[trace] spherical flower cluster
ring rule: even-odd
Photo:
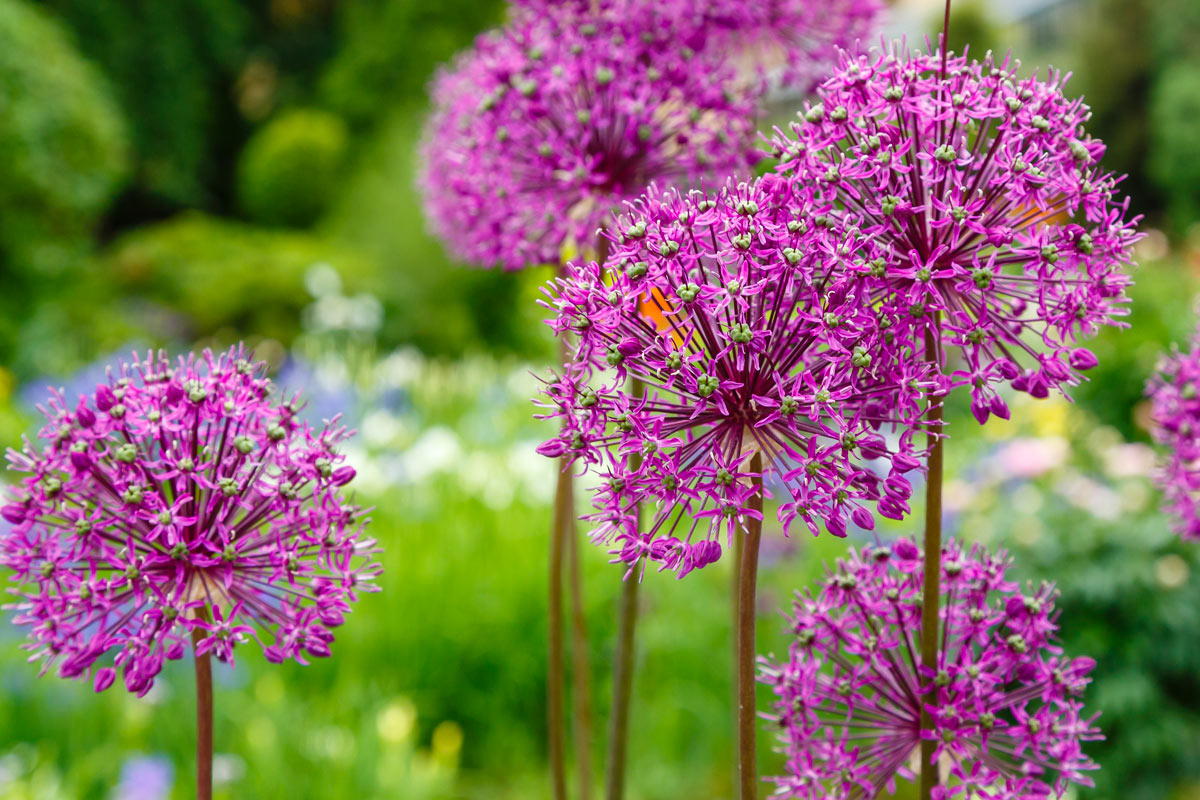
[[[839,50],[853,48],[857,42],[870,38],[877,26],[883,5],[875,0],[758,0],[752,3],[741,0],[697,0],[710,24],[725,35],[716,37],[715,46],[736,52],[759,70],[776,74],[774,82],[779,88],[806,93],[835,67]]]
[[[480,265],[517,269],[531,264],[558,263],[564,249],[592,247],[597,231],[623,201],[637,197],[652,180],[686,184],[707,175],[743,174],[761,154],[754,136],[756,95],[738,86],[733,69],[711,52],[699,52],[684,44],[692,32],[664,11],[648,5],[635,14],[611,13],[611,9],[581,16],[568,4],[516,13],[509,25],[480,37],[432,86],[434,110],[426,126],[419,180],[432,228],[460,259]]]
[[[234,647],[251,639],[258,642],[271,662],[329,655],[334,633],[360,592],[373,590],[375,542],[362,537],[365,514],[341,495],[354,473],[336,449],[349,433],[334,421],[318,432],[297,418],[298,398],[274,398],[262,369],[240,347],[218,356],[208,352],[172,363],[162,352],[121,364],[93,393],[73,405],[57,391],[42,410],[49,422],[39,434],[40,444],[9,451],[10,468],[26,474],[1,514],[12,526],[0,543],[0,558],[18,583],[13,622],[30,628],[32,656],[69,679],[91,674],[97,691],[110,686],[121,669],[127,690],[144,695],[167,659],[180,659],[191,636],[197,651],[232,663]]]
[[[1024,596],[1005,575],[1011,561],[1002,553],[990,556],[980,545],[967,551],[952,541],[942,549],[941,644],[937,673],[925,673],[920,662],[923,554],[912,540],[900,540],[891,547],[880,544],[853,551],[832,570],[816,595],[797,593],[789,622],[793,638],[786,660],[760,659],[760,681],[772,686],[775,696],[773,720],[780,728],[787,774],[774,778],[778,796],[803,800],[844,800],[876,797],[885,788],[893,792],[895,776],[913,777],[910,765],[920,755],[922,707],[930,711],[934,727],[923,735],[936,742],[935,758],[948,765],[950,779],[934,790],[934,798],[973,797],[1007,800],[1061,796],[1070,782],[1092,785],[1085,772],[1097,768],[1081,751],[1081,742],[1102,739],[1092,717],[1084,717],[1080,698],[1095,662],[1087,658],[1067,659],[1053,643],[1057,627],[1053,588],[1047,584]]]
[[[1177,349],[1163,358],[1147,386],[1147,393],[1151,401],[1151,429],[1155,440],[1166,448],[1165,459],[1156,478],[1164,493],[1164,510],[1173,517],[1174,528],[1184,539],[1200,541],[1200,400],[1200,335],[1196,335],[1190,351],[1182,352]]]
[[[1001,382],[1039,398],[1078,381],[1078,372],[1094,366],[1096,357],[1077,342],[1105,325],[1117,325],[1124,314],[1126,273],[1138,218],[1130,218],[1127,199],[1118,199],[1116,178],[1099,165],[1105,146],[1085,133],[1088,107],[1063,95],[1065,77],[1053,72],[1046,79],[1018,77],[1017,64],[988,56],[981,62],[950,55],[943,78],[942,55],[914,53],[898,47],[875,55],[843,55],[841,69],[819,86],[818,101],[774,141],[782,172],[847,225],[857,227],[902,263],[886,272],[890,292],[878,300],[926,320],[936,340],[949,385],[970,385],[973,411],[980,422],[1009,413],[994,388]],[[945,348],[957,350],[959,359],[949,363]]]
[[[537,11],[568,4],[579,14],[615,13],[629,15],[645,14],[648,10],[675,21],[681,30],[690,31],[685,43],[696,50],[712,49],[748,66],[752,75],[772,73],[779,88],[806,93],[835,66],[838,50],[853,47],[856,42],[870,38],[881,16],[882,4],[874,0],[572,0],[518,0],[517,5]]]
[[[905,327],[877,314],[866,298],[871,281],[831,269],[833,261],[873,257],[871,248],[811,215],[780,179],[770,177],[710,194],[651,191],[621,216],[608,262],[573,266],[573,275],[557,282],[551,303],[557,333],[574,337],[572,359],[563,375],[547,385],[544,402],[561,431],[540,450],[549,457],[565,456],[600,473],[606,479],[595,492],[594,540],[611,544],[630,569],[645,559],[682,575],[719,558],[722,526],[729,537],[745,526],[758,476],[783,496],[777,513],[786,531],[797,517],[816,535],[820,523],[833,535],[844,536],[849,522],[872,529],[874,512],[899,520],[907,511],[912,488],[904,474],[921,465],[913,433],[925,407],[926,367]],[[635,511],[642,501],[657,507],[647,531],[637,531]],[[756,452],[764,469],[753,469]]]

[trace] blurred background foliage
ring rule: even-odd
[[[366,598],[324,664],[275,667],[248,651],[218,677],[217,776],[223,798],[543,798],[544,540],[553,468],[532,451],[545,432],[527,402],[553,349],[535,304],[546,268],[513,275],[460,269],[426,233],[412,179],[428,81],[434,68],[503,14],[498,0],[42,0],[0,1],[0,440],[10,445],[35,428],[33,407],[49,382],[82,392],[103,375],[102,364],[138,345],[188,348],[247,340],[272,364],[283,387],[306,386],[314,420],[342,411],[360,431],[352,455],[385,552],[384,594]],[[1129,331],[1107,331],[1091,344],[1101,361],[1071,402],[1014,402],[1014,421],[978,430],[963,407],[951,406],[948,507],[959,535],[1013,550],[1022,578],[1056,580],[1062,592],[1063,647],[1099,660],[1091,701],[1109,738],[1090,751],[1103,766],[1088,798],[1200,799],[1200,554],[1169,536],[1150,482],[1141,388],[1162,349],[1190,333],[1200,270],[1200,7],[1192,0],[966,0],[955,4],[951,40],[976,52],[1013,49],[1025,63],[1072,68],[1071,91],[1084,93],[1095,111],[1090,131],[1110,145],[1106,163],[1123,174],[1149,234],[1140,245]],[[35,675],[17,647],[20,633],[0,623],[0,798],[184,798],[191,782],[191,675],[185,664],[172,667],[146,701]],[[630,800],[728,797],[731,777],[728,564],[724,561],[681,582],[648,575],[636,690]],[[763,651],[786,647],[775,609],[844,550],[845,542],[768,534],[760,631]],[[605,719],[617,584],[604,552],[583,549],[597,719]],[[940,3],[907,0],[892,9],[911,35],[940,28]],[[776,763],[764,735],[764,771]]]

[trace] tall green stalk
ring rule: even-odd
[[[747,516],[747,531],[740,566],[739,578],[737,632],[738,750],[739,800],[756,800],[758,779],[756,742],[757,712],[755,696],[756,680],[756,654],[755,631],[756,590],[759,550],[761,538],[762,485],[761,476],[754,479],[754,493],[749,502],[750,509],[759,512],[759,518]],[[761,452],[755,451],[748,470],[760,476],[763,469]]]
[[[633,679],[640,576],[632,573],[623,580],[618,619],[618,635],[614,663],[612,708],[609,722],[605,790],[605,800],[623,800],[625,793],[630,715]],[[629,391],[632,398],[639,399],[645,394],[645,385],[639,378],[632,378]],[[635,453],[630,456],[631,469],[636,470],[641,464],[641,454]],[[634,509],[634,528],[640,531],[640,505]]]
[[[940,397],[932,397],[927,417],[929,422],[928,439],[930,449],[927,468],[925,526],[924,535],[924,573],[922,599],[922,631],[921,636],[922,666],[927,674],[936,675],[938,668],[939,616],[942,533],[943,446],[939,428],[944,415]],[[939,769],[935,760],[936,742],[923,736],[921,741],[920,800],[932,800],[933,789],[939,784]],[[934,313],[932,327],[925,331],[925,359],[940,372],[940,313]],[[946,0],[941,41],[941,78],[944,83],[947,79],[948,40],[951,0]],[[932,717],[923,703],[919,726],[923,732],[935,729]]]
[[[931,402],[927,417],[929,424],[928,436],[930,449],[928,460],[924,541],[924,574],[922,600],[921,654],[923,668],[927,674],[936,674],[938,666],[939,618],[942,525],[943,445],[939,429],[943,414],[941,399],[934,397]],[[938,785],[939,777],[938,768],[934,760],[936,742],[922,737],[921,748],[920,796],[924,800],[931,800],[934,787]],[[938,338],[932,330],[927,330],[925,344],[927,360],[938,364]],[[922,731],[934,730],[933,718],[923,704],[920,723]]]
[[[213,722],[213,691],[210,653],[194,656],[197,704],[196,708],[197,726],[196,730],[197,774],[196,800],[212,800]],[[203,630],[196,629],[192,631],[193,647],[197,646],[203,636]]]
[[[568,537],[574,533],[574,499],[572,473],[568,459],[563,457],[557,477],[552,521],[549,560],[547,698],[548,756],[553,800],[566,800],[566,729],[565,714],[566,692],[564,626],[564,564]],[[565,336],[560,339],[560,367],[568,361],[570,354],[570,344]],[[560,268],[560,276],[565,272],[565,265]]]
[[[591,762],[592,740],[592,711],[590,691],[590,664],[580,564],[578,535],[576,519],[572,514],[566,528],[566,536],[571,606],[574,713],[573,725],[576,759],[576,772],[579,789],[578,800],[590,800],[592,792],[592,771]]]

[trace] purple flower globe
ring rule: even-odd
[[[1147,385],[1147,393],[1151,402],[1151,430],[1156,442],[1165,447],[1166,453],[1156,479],[1164,494],[1163,510],[1172,517],[1174,530],[1185,540],[1200,540],[1200,412],[1200,356],[1196,344],[1200,339],[1194,335],[1191,349],[1187,352],[1176,349],[1162,359]]]
[[[817,100],[774,142],[782,173],[847,226],[857,227],[900,262],[883,273],[887,288],[877,301],[924,320],[937,342],[948,386],[970,386],[973,412],[982,424],[992,413],[1007,418],[1007,407],[994,389],[1002,382],[1038,398],[1074,383],[1097,359],[1078,342],[1107,325],[1122,325],[1131,245],[1138,239],[1126,199],[1118,195],[1119,180],[1100,166],[1104,145],[1084,132],[1089,107],[1064,95],[1064,75],[1019,77],[1016,63],[987,56],[980,62],[951,54],[944,62],[941,53],[925,54],[898,47],[873,54],[843,54],[841,68],[819,87]]]
[[[13,526],[0,543],[0,556],[16,582],[13,622],[29,628],[31,659],[69,679],[91,675],[97,692],[111,685],[121,670],[127,690],[145,695],[166,660],[181,658],[189,638],[195,639],[197,656],[209,653],[231,663],[236,645],[257,641],[270,661],[328,656],[334,634],[360,592],[374,591],[376,544],[363,536],[366,514],[342,494],[355,473],[336,449],[349,433],[334,420],[318,431],[301,421],[299,399],[273,396],[263,368],[240,346],[218,356],[208,351],[172,362],[161,352],[120,364],[94,392],[72,404],[61,392],[53,392],[42,410],[47,420],[37,442],[9,452],[10,468],[25,474],[2,515]]]
[[[640,15],[649,12],[675,20],[679,29],[692,31],[686,43],[694,49],[712,49],[755,74],[768,76],[778,88],[805,93],[836,66],[838,52],[872,36],[881,17],[882,3],[873,0],[694,0],[519,0],[514,4],[539,12],[551,8],[568,6],[581,16],[604,14]]]
[[[431,227],[457,257],[472,264],[512,269],[561,261],[564,249],[593,247],[597,231],[624,201],[637,197],[652,180],[681,185],[709,175],[743,174],[760,155],[754,135],[757,95],[738,86],[734,70],[717,57],[686,45],[694,31],[664,10],[648,5],[635,14],[599,12],[580,16],[570,5],[516,10],[509,25],[479,37],[474,46],[437,77],[432,88],[434,110],[426,125],[419,182]]]
[[[560,434],[540,447],[543,455],[569,457],[604,477],[595,493],[594,540],[610,544],[629,569],[648,560],[681,576],[720,557],[720,530],[730,537],[753,515],[754,479],[763,477],[781,498],[778,514],[785,530],[798,518],[812,531],[844,536],[849,522],[872,529],[875,512],[899,520],[907,511],[911,487],[904,474],[920,466],[915,437],[929,385],[916,345],[902,327],[878,316],[868,301],[869,282],[829,268],[838,259],[872,259],[874,245],[814,221],[781,180],[770,176],[711,194],[650,191],[620,219],[607,263],[574,265],[572,275],[558,281],[549,304],[556,315],[551,324],[560,335],[573,334],[572,358],[564,374],[545,388],[546,415],[560,420]],[[655,509],[648,531],[638,532],[634,512],[640,502]],[[763,471],[751,468],[754,453],[763,458]]]
[[[775,697],[772,722],[779,727],[787,774],[772,778],[780,796],[805,800],[845,800],[876,797],[885,789],[894,792],[896,776],[912,778],[921,743],[920,718],[923,704],[931,712],[934,727],[924,735],[936,742],[935,754],[950,777],[934,790],[934,798],[975,797],[1009,800],[1062,796],[1069,784],[1092,785],[1085,772],[1097,768],[1081,751],[1081,742],[1102,739],[1092,717],[1085,717],[1080,698],[1095,662],[1088,658],[1066,658],[1054,643],[1056,629],[1055,590],[1047,584],[1025,595],[1005,576],[1011,561],[1002,553],[991,555],[978,545],[967,551],[951,540],[942,551],[940,619],[942,642],[935,674],[920,667],[923,554],[910,539],[868,546],[839,561],[816,594],[798,593],[788,620],[793,638],[786,659],[760,658],[760,680],[772,687]]]

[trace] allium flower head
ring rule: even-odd
[[[738,53],[741,60],[748,60],[757,70],[768,74],[772,83],[780,89],[806,93],[836,66],[839,50],[854,47],[858,41],[869,38],[877,27],[883,6],[875,0],[758,0],[752,3],[741,0],[692,0],[702,11],[710,26],[723,34],[714,36],[712,46]]]
[[[1151,402],[1151,430],[1156,441],[1166,447],[1165,459],[1156,479],[1164,493],[1164,510],[1173,517],[1174,529],[1186,540],[1200,540],[1200,408],[1200,335],[1195,335],[1190,351],[1182,352],[1177,349],[1163,358],[1146,386]]]
[[[541,446],[545,456],[567,456],[599,472],[606,479],[595,494],[595,540],[614,543],[620,559],[632,567],[644,558],[683,574],[720,556],[720,530],[732,536],[752,514],[753,477],[763,474],[782,501],[777,513],[786,530],[797,517],[816,535],[821,524],[833,535],[845,535],[849,521],[869,530],[874,524],[873,510],[897,520],[907,512],[911,487],[903,474],[920,466],[912,429],[924,408],[924,366],[911,339],[876,315],[863,294],[866,284],[850,273],[830,279],[831,263],[841,258],[871,258],[871,247],[819,222],[795,203],[785,183],[772,176],[710,194],[651,191],[620,218],[608,262],[573,266],[573,275],[558,281],[552,302],[555,330],[575,337],[573,358],[564,375],[547,386],[545,404],[560,424],[560,435]],[[638,533],[632,514],[641,500],[657,506],[649,531]],[[648,388],[645,396],[629,397],[634,379]],[[763,473],[751,469],[756,451],[763,458]]]
[[[973,411],[980,422],[1009,413],[994,387],[1003,381],[1038,398],[1079,380],[1078,372],[1096,365],[1095,356],[1077,342],[1123,317],[1130,246],[1137,238],[1126,200],[1117,196],[1118,179],[1099,166],[1105,145],[1085,134],[1088,106],[1064,96],[1065,75],[1019,78],[1014,62],[949,56],[944,80],[941,54],[914,53],[898,46],[879,54],[843,55],[841,68],[818,88],[818,99],[775,142],[782,172],[848,226],[857,226],[902,263],[882,274],[890,290],[879,301],[922,318],[959,357],[954,364],[943,362],[950,385],[971,385]]]
[[[711,50],[748,67],[752,75],[769,74],[780,89],[806,92],[836,65],[838,50],[853,47],[857,41],[871,37],[881,15],[883,5],[875,0],[566,0],[518,0],[517,5],[539,12],[547,8],[569,6],[579,15],[614,14],[645,14],[649,8],[654,13],[673,20],[680,32],[689,31],[684,41],[695,50]]]
[[[880,544],[853,551],[836,565],[816,594],[798,593],[788,620],[793,637],[786,660],[760,659],[760,680],[774,688],[774,721],[779,727],[787,774],[774,778],[778,796],[803,800],[867,800],[895,787],[894,776],[914,777],[909,765],[919,758],[921,705],[929,709],[935,727],[923,734],[936,742],[935,757],[948,766],[950,779],[934,790],[934,798],[985,798],[1007,800],[1061,796],[1070,782],[1092,785],[1085,772],[1097,767],[1081,751],[1081,742],[1102,739],[1092,717],[1084,717],[1080,697],[1095,663],[1089,658],[1066,658],[1054,643],[1056,629],[1055,590],[1047,584],[1025,595],[1006,576],[1010,561],[1004,553],[991,555],[978,545],[968,551],[952,541],[943,548],[940,611],[941,648],[936,674],[920,668],[923,556],[916,544],[905,538],[891,547]]]
[[[360,591],[374,591],[374,541],[363,538],[364,512],[343,498],[343,488],[355,475],[336,448],[349,433],[334,420],[318,431],[298,419],[299,399],[274,397],[262,369],[239,347],[219,356],[208,351],[172,362],[161,352],[121,364],[92,394],[73,403],[56,391],[42,410],[48,421],[35,443],[8,452],[10,468],[26,474],[2,514],[13,527],[0,543],[0,556],[17,583],[14,622],[29,627],[31,658],[71,679],[93,673],[96,690],[107,689],[121,669],[127,689],[144,695],[167,659],[182,657],[188,637],[198,632],[196,651],[232,662],[235,645],[256,640],[271,661],[329,655],[334,633]]]
[[[474,47],[436,78],[432,91],[435,109],[426,126],[419,181],[432,227],[458,257],[475,264],[513,269],[558,261],[564,248],[591,246],[597,230],[623,201],[637,197],[652,180],[683,184],[707,175],[743,174],[760,153],[754,140],[755,95],[738,89],[734,71],[713,54],[694,50],[685,43],[692,33],[664,11],[648,4],[637,13],[602,12],[580,16],[570,5],[518,10],[508,25],[478,38]]]

